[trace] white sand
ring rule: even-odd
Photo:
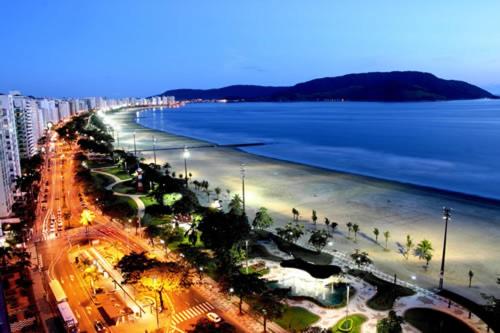
[[[500,298],[500,287],[495,283],[500,274],[500,207],[408,186],[294,164],[248,154],[234,149],[222,148],[191,149],[191,157],[188,161],[188,172],[193,173],[193,179],[208,180],[211,188],[231,189],[231,193],[241,193],[240,164],[246,163],[246,199],[248,215],[253,218],[256,209],[261,206],[267,207],[275,219],[275,227],[291,221],[291,208],[299,209],[303,223],[310,223],[311,210],[315,208],[319,217],[319,227],[323,227],[324,216],[339,223],[340,234],[334,235],[334,248],[349,253],[358,248],[369,253],[378,268],[390,274],[397,273],[399,278],[409,281],[411,276],[416,276],[414,283],[427,288],[437,287],[441,257],[444,226],[442,218],[442,206],[453,207],[453,217],[449,226],[445,281],[445,287],[477,301],[482,301],[481,293],[494,294]],[[137,149],[151,149],[153,135],[158,139],[157,148],[178,147],[200,145],[202,142],[139,127],[133,120],[134,112],[126,111],[109,116],[120,128],[120,146],[133,150],[132,132],[136,130]],[[412,256],[407,262],[398,251],[398,243],[404,244],[407,233],[411,235],[416,243],[425,238],[431,240],[435,250],[428,272],[423,269],[424,262]],[[184,164],[180,150],[157,151],[157,162],[161,164],[168,161],[177,173],[184,173]],[[379,243],[384,243],[382,233],[388,229],[391,234],[388,252],[375,243],[372,231],[375,226],[380,229]],[[356,243],[346,238],[348,221],[359,224],[361,232]],[[468,288],[468,269],[474,271],[473,288]],[[140,152],[147,161],[152,161],[152,152]],[[304,236],[301,242],[306,242],[308,236]]]

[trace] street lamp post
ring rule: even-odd
[[[187,164],[187,160],[190,156],[190,153],[186,145],[184,148],[183,154],[184,162],[185,172],[184,176],[186,185],[187,188],[188,186],[188,177]]]
[[[133,135],[133,139],[134,153],[134,157],[137,157],[136,141],[136,133],[134,130]]]
[[[243,214],[246,215],[246,210],[245,193],[245,172],[246,174],[245,168],[245,164],[242,163],[240,168],[242,184],[242,198]]]
[[[153,135],[153,150],[154,164],[156,165],[157,162],[156,157],[156,139]]]
[[[443,218],[445,221],[445,226],[444,237],[443,248],[441,266],[440,272],[439,289],[442,290],[443,288],[444,279],[445,263],[446,248],[447,240],[447,235],[448,223],[451,218],[451,209],[447,207],[443,207]]]

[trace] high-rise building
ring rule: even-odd
[[[18,146],[16,122],[16,118],[14,109],[13,96],[9,94],[7,95],[0,95],[0,217],[10,216],[11,212],[11,208],[14,200],[13,195],[15,188],[15,179],[21,175],[20,159]]]
[[[57,103],[59,119],[62,120],[69,117],[71,113],[70,110],[70,104],[68,101],[62,100],[58,100]]]
[[[37,120],[34,114],[38,112],[37,104],[35,100],[26,96],[14,95],[13,98],[17,129],[17,135],[20,158],[29,158],[36,154],[37,150],[37,142],[39,138],[37,135],[36,126],[35,124]]]

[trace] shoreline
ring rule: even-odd
[[[293,161],[282,158],[269,156],[253,152],[249,152],[240,147],[245,146],[249,144],[220,144],[204,139],[196,137],[164,131],[148,127],[138,123],[134,118],[133,123],[137,126],[152,131],[190,140],[198,142],[202,144],[213,145],[213,148],[231,148],[240,152],[283,163],[287,163],[293,165],[297,165],[309,168],[316,169],[327,172],[331,172],[360,178],[368,181],[381,182],[410,188],[411,190],[422,191],[445,196],[449,196],[453,198],[488,206],[500,205],[500,198],[489,197],[470,193],[436,187],[429,185],[425,185],[394,179],[385,178],[332,168],[324,167],[297,161]],[[136,111],[142,112],[152,109],[151,107],[133,109]],[[197,147],[187,147],[191,149],[206,148],[210,148],[205,146]],[[266,145],[271,143],[262,142],[258,145]],[[238,145],[233,147],[230,145]],[[254,145],[253,143],[248,145]]]
[[[356,248],[369,252],[377,268],[389,274],[397,274],[398,278],[410,281],[416,277],[416,284],[425,288],[436,288],[439,277],[443,231],[441,212],[443,206],[454,207],[453,218],[448,237],[445,287],[477,302],[484,302],[479,293],[500,295],[500,289],[494,284],[500,271],[500,264],[495,255],[499,248],[497,241],[500,237],[500,208],[496,202],[432,189],[310,166],[249,153],[237,148],[217,147],[212,148],[196,149],[188,162],[188,170],[193,173],[193,179],[207,179],[212,189],[217,186],[231,190],[231,194],[240,192],[241,186],[239,167],[241,162],[246,163],[247,175],[246,182],[248,215],[252,219],[257,208],[264,204],[268,209],[276,222],[271,230],[290,221],[290,209],[295,206],[302,214],[300,223],[306,225],[306,230],[312,227],[309,216],[311,209],[317,210],[319,218],[318,228],[325,228],[322,222],[324,215],[339,223],[338,231],[333,238],[334,248],[349,254]],[[183,147],[208,142],[148,128],[135,122],[135,108],[113,114],[110,118],[128,131],[120,134],[120,143],[129,148],[133,147],[132,132],[136,130],[138,151],[149,148],[152,135],[158,139],[157,148]],[[412,256],[409,260],[403,260],[399,252],[406,235],[410,234],[416,244],[424,238],[431,240],[434,247],[434,258],[428,271],[423,270],[421,261]],[[175,171],[184,171],[183,161],[178,150],[156,150],[158,163],[169,162]],[[383,237],[376,243],[372,233],[374,227],[390,231],[389,252],[382,249]],[[346,221],[360,224],[361,229],[357,242],[347,239]],[[467,273],[470,268],[474,271],[474,288],[467,288]],[[152,161],[152,151],[142,151],[146,163]],[[307,246],[308,233],[298,243]],[[221,199],[227,203],[225,192]]]

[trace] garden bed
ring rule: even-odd
[[[416,294],[413,290],[405,287],[388,282],[377,277],[371,273],[359,270],[349,270],[348,274],[361,278],[366,282],[376,287],[378,292],[369,300],[368,299],[367,305],[374,310],[383,311],[389,310],[393,308],[395,300],[400,297],[410,296]]]
[[[342,270],[339,266],[331,265],[318,265],[312,264],[303,260],[299,258],[294,258],[296,259],[286,260],[282,261],[280,265],[283,267],[293,268],[300,269],[307,272],[313,277],[319,279],[325,279],[331,277],[332,275],[336,275],[341,274]]]
[[[475,331],[462,321],[452,316],[440,311],[426,308],[411,308],[404,313],[404,320],[421,331],[423,333],[436,333],[447,332],[474,333]]]

